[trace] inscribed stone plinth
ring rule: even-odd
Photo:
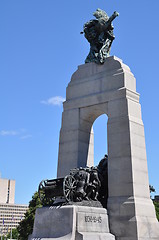
[[[32,234],[29,238],[29,240],[35,239],[47,240],[45,239],[52,240],[58,240],[56,239],[65,240],[115,240],[115,238],[109,231],[108,218],[106,209],[100,208],[88,207],[78,206],[64,206],[59,208],[51,207],[46,207],[37,209],[35,219],[34,225],[34,229]]]
[[[94,122],[101,114],[107,114],[108,118],[108,154],[109,158],[108,165],[108,187],[109,191],[108,204],[108,208],[110,228],[111,233],[115,235],[117,240],[155,240],[159,239],[159,224],[157,221],[153,204],[150,198],[149,189],[146,154],[144,130],[141,113],[141,107],[139,101],[139,95],[136,91],[136,81],[128,66],[122,63],[120,59],[116,57],[109,57],[103,65],[98,65],[94,63],[90,63],[79,66],[77,71],[73,75],[66,91],[66,101],[64,105],[60,135],[58,165],[58,177],[62,177],[69,173],[70,168],[91,166],[93,159],[93,143],[91,131]]]

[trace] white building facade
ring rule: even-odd
[[[4,236],[12,230],[10,229],[16,228],[19,224],[22,219],[23,219],[26,212],[28,208],[28,205],[19,204],[15,204],[15,180],[5,179],[0,178],[0,235],[4,235]]]
[[[14,204],[15,194],[15,180],[5,179],[0,178],[0,203],[10,203]]]
[[[10,229],[17,228],[21,220],[23,219],[26,212],[28,208],[28,205],[14,204],[12,204],[0,203],[0,225],[1,235],[5,235],[11,231],[12,230]]]

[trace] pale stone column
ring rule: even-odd
[[[76,168],[79,167],[93,166],[94,164],[94,135],[93,131],[92,122],[90,121],[85,122],[80,116],[80,108],[78,108],[69,110],[63,112],[62,121],[62,125],[60,133],[59,151],[58,160],[58,166],[57,177],[63,177],[68,174],[69,174],[70,169]]]
[[[87,166],[89,167],[94,166],[94,135],[93,126],[92,126],[90,134],[89,143],[88,153],[87,160]]]
[[[159,239],[159,225],[156,219],[154,207],[151,199],[150,198],[146,154],[144,131],[143,124],[141,118],[141,108],[138,99],[138,93],[125,91],[125,97],[108,102],[108,151],[109,161],[108,168],[109,190],[108,207],[110,226],[111,232],[121,240],[133,239],[131,240],[140,239],[144,240],[153,239]]]
[[[57,177],[63,177],[68,174],[69,174],[69,169],[72,168],[77,167],[78,161],[78,140],[79,130],[78,132],[79,126],[79,110],[77,109],[71,109],[73,110],[64,111],[62,115],[62,125],[60,133],[59,149],[58,162],[58,166]]]

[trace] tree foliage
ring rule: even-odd
[[[17,229],[18,229],[19,236],[18,239],[21,240],[27,240],[29,235],[32,234],[34,221],[35,216],[35,212],[37,208],[42,207],[42,205],[39,197],[38,192],[35,192],[33,196],[32,195],[32,199],[29,203],[29,209],[27,211],[25,215],[25,217],[20,223]]]
[[[156,213],[156,215],[159,222],[159,202],[155,201],[154,202]]]
[[[151,185],[149,185],[150,193],[155,192],[155,188]]]
[[[18,239],[18,235],[19,236],[17,228],[13,228],[12,231],[12,239]],[[7,239],[11,239],[11,233],[10,231],[7,235]]]

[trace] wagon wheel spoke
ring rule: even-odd
[[[68,178],[67,182],[67,186],[70,187],[72,186],[72,179],[70,178]]]
[[[66,194],[66,197],[68,197],[70,193],[69,190]]]
[[[63,189],[64,195],[67,201],[73,200],[74,195],[76,186],[76,182],[75,178],[71,175],[69,175],[65,177],[64,180],[63,185]]]

